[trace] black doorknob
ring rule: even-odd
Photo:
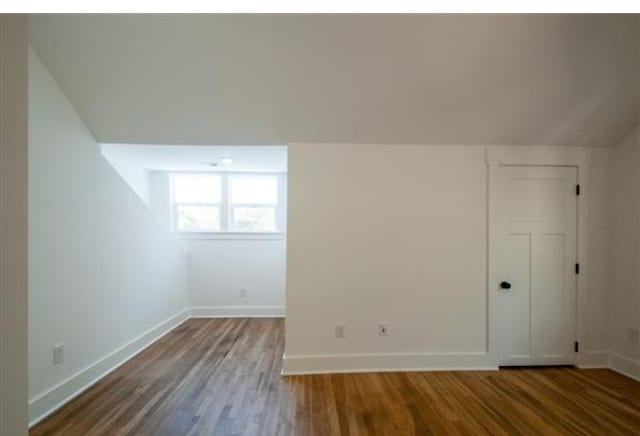
[[[509,282],[503,281],[500,284],[500,288],[503,289],[509,289],[511,288],[511,284]]]

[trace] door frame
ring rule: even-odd
[[[576,340],[581,344],[580,351],[576,354],[575,365],[579,366],[585,355],[584,348],[587,335],[586,317],[587,313],[587,274],[589,270],[588,259],[588,195],[589,191],[588,178],[590,162],[590,152],[582,148],[572,147],[529,146],[492,146],[486,148],[488,206],[487,227],[488,234],[487,247],[487,268],[488,328],[488,353],[492,362],[498,367],[499,357],[495,325],[497,321],[496,302],[496,295],[499,278],[497,273],[496,248],[499,235],[498,221],[496,215],[498,205],[495,194],[499,188],[499,180],[497,172],[501,166],[554,166],[575,167],[577,171],[577,182],[581,187],[580,195],[577,196],[576,227],[577,261],[581,266],[576,282],[576,309],[575,323]]]
[[[0,435],[26,435],[28,431],[28,271],[28,198],[28,73],[27,14],[0,14]]]

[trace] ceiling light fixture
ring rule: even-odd
[[[227,166],[225,165],[229,165],[233,163],[233,159],[230,157],[221,157],[219,161],[220,163],[221,164]]]

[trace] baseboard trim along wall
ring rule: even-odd
[[[147,348],[163,336],[181,324],[189,318],[189,309],[186,309],[162,322],[116,350],[52,388],[37,396],[29,401],[29,427],[35,425],[60,408],[87,389]]]
[[[632,359],[628,357],[615,352],[611,352],[609,356],[609,368],[619,373],[636,380],[640,382],[640,361]]]
[[[607,368],[609,364],[609,351],[604,351],[599,350],[597,351],[588,351],[579,353],[577,357],[577,362],[576,366],[581,369],[600,368]]]
[[[285,316],[285,308],[278,306],[211,306],[207,307],[192,307],[189,315],[193,318],[280,318]]]
[[[298,355],[291,356],[283,355],[283,362],[282,375],[289,375],[370,372],[415,371],[468,370],[497,370],[498,368],[489,354],[485,352],[462,352],[458,353],[392,353],[370,354]]]

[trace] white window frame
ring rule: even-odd
[[[286,174],[277,172],[250,172],[228,171],[221,172],[205,171],[198,172],[190,171],[173,171],[169,173],[170,185],[171,228],[175,233],[184,238],[195,239],[226,239],[240,237],[251,239],[255,238],[264,239],[280,239],[284,236],[286,229]],[[221,194],[220,203],[176,203],[174,196],[174,179],[175,175],[215,175],[220,177]],[[275,176],[277,184],[277,204],[260,204],[232,203],[230,198],[232,176],[243,176],[254,177]],[[178,218],[177,213],[178,205],[195,206],[210,206],[219,207],[220,213],[220,230],[213,231],[201,230],[179,230],[177,226]],[[233,206],[238,207],[274,207],[276,230],[249,231],[239,230],[233,227]]]

